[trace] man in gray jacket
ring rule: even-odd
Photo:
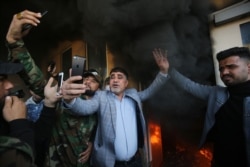
[[[220,52],[217,54],[217,58],[219,65],[220,76],[222,80],[227,87],[217,86],[207,86],[196,83],[185,77],[174,69],[169,70],[169,76],[174,83],[193,95],[199,98],[207,101],[207,109],[203,131],[200,143],[201,147],[207,139],[211,140],[214,145],[213,154],[212,167],[250,167],[250,50],[246,47],[235,47]],[[154,55],[165,55],[160,49],[154,52]]]
[[[146,100],[151,96],[164,84],[167,79],[165,74],[168,66],[165,56],[158,55],[154,56],[156,62],[160,69],[160,71],[151,85],[146,89],[140,92],[135,89],[127,89],[128,81],[128,74],[122,67],[116,67],[111,70],[110,75],[110,90],[101,91],[97,91],[94,97],[90,100],[83,100],[78,97],[80,94],[85,92],[85,85],[75,84],[73,82],[81,79],[81,76],[75,76],[71,77],[63,83],[62,92],[64,100],[64,105],[71,109],[75,114],[84,115],[92,114],[97,111],[98,119],[98,124],[93,149],[91,161],[94,167],[141,167],[143,166],[141,157],[145,157],[148,154],[146,128],[145,122],[142,110],[142,106],[141,102]],[[143,165],[148,166],[148,162]],[[139,154],[141,153],[145,154],[143,156]]]

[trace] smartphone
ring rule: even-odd
[[[64,77],[64,73],[62,72],[61,71],[58,75],[58,82],[57,93],[59,93],[61,87],[63,82]]]
[[[85,67],[86,58],[76,55],[74,57],[73,55],[72,62],[72,69],[71,76],[83,76],[84,71]],[[82,85],[83,81],[83,80],[80,80],[75,83],[81,83]]]
[[[22,32],[27,30],[28,29],[32,28],[33,26],[30,24],[24,24],[22,28]],[[43,11],[45,12],[41,13],[42,17],[48,13],[48,11]]]

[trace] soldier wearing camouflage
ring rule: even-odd
[[[6,45],[9,51],[8,60],[13,63],[0,63],[0,89],[0,106],[2,110],[4,101],[6,108],[3,108],[3,112],[5,112],[5,118],[6,115],[14,117],[17,120],[3,118],[4,114],[1,114],[0,119],[0,137],[5,136],[14,137],[20,140],[20,141],[9,138],[1,138],[1,155],[0,157],[6,165],[9,164],[12,166],[35,166],[33,165],[27,165],[35,162],[37,166],[44,166],[46,152],[50,141],[51,132],[55,117],[55,108],[57,101],[61,100],[61,95],[57,95],[56,88],[57,85],[52,85],[55,79],[50,78],[48,82],[45,79],[43,74],[34,61],[24,44],[22,38],[27,35],[30,29],[23,31],[23,26],[27,24],[34,26],[36,26],[40,23],[41,13],[36,13],[28,10],[24,10],[19,13],[14,15],[10,24],[6,37]],[[27,110],[25,103],[16,97],[12,97],[9,93],[13,85],[9,80],[8,82],[7,74],[19,74],[21,78],[35,95],[42,99],[44,99],[42,105],[42,110],[39,118],[32,123],[26,119],[27,117]],[[6,100],[10,101],[8,107]],[[9,143],[12,147],[7,147]],[[5,154],[9,157],[5,159]],[[30,158],[33,154],[34,158]],[[1,166],[4,166],[1,161]],[[4,100],[3,100],[6,96],[8,97]],[[19,163],[24,161],[26,163]],[[30,145],[30,148],[26,145]]]
[[[84,116],[75,116],[69,111],[65,109],[61,109],[61,111],[55,127],[54,128],[49,150],[49,153],[47,163],[47,167],[90,167],[90,161],[85,162],[83,163],[79,162],[79,155],[83,152],[89,147],[89,143],[94,141],[96,127],[97,122],[97,118],[96,114],[92,115]],[[88,86],[90,90],[87,94],[82,96],[83,99],[90,98],[94,95],[95,91],[101,88],[102,84],[102,78],[96,70],[90,69],[84,73],[84,79],[83,83]]]

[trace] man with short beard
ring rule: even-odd
[[[144,118],[142,108],[142,102],[147,100],[155,94],[164,84],[167,79],[165,74],[167,71],[167,62],[165,56],[154,56],[155,61],[160,70],[156,77],[150,86],[142,91],[138,91],[133,88],[128,88],[129,80],[128,72],[123,67],[115,67],[109,72],[110,80],[110,90],[97,91],[95,95],[89,100],[84,100],[78,97],[80,94],[85,92],[87,89],[86,85],[75,84],[76,80],[81,80],[82,76],[72,76],[64,82],[62,89],[64,105],[70,109],[70,111],[80,116],[83,115],[89,115],[95,113],[98,115],[98,121],[95,140],[94,141],[93,151],[91,157],[91,162],[94,167],[136,167],[149,166],[148,157],[148,145],[145,119]]]
[[[49,154],[47,162],[47,166],[52,167],[79,167],[77,166],[89,167],[90,166],[89,162],[89,158],[92,150],[92,143],[94,139],[95,135],[95,131],[97,120],[96,115],[82,116],[78,116],[71,114],[67,109],[62,109],[58,119],[56,125],[53,130],[53,135],[51,141],[49,150]],[[102,78],[99,74],[97,70],[91,69],[83,73],[83,84],[87,87],[86,93],[82,94],[81,98],[88,99],[92,98],[97,90],[99,90],[102,86]]]

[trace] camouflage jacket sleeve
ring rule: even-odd
[[[24,69],[23,71],[19,73],[20,77],[22,78],[26,85],[28,85],[30,90],[31,90],[36,94],[42,97],[44,97],[43,92],[45,84],[46,86],[46,81],[42,72],[39,68],[35,63],[29,52],[25,46],[23,41],[21,40],[11,44],[6,44],[7,47],[9,52],[8,55],[8,60],[12,62],[19,62],[23,64],[24,65]]]
[[[28,144],[19,140],[20,139],[5,136],[1,136],[0,139],[0,162],[1,166],[8,167],[13,166],[17,166],[24,167],[22,166],[29,167],[35,167],[34,162],[34,157],[32,149]]]

